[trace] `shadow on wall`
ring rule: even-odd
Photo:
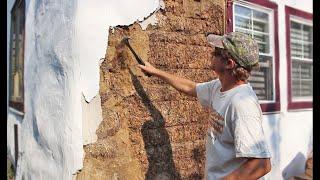
[[[282,173],[282,175],[283,179],[287,179],[293,176],[298,175],[304,172],[305,168],[306,158],[300,151],[299,153],[297,153],[295,157],[285,168]]]
[[[141,98],[144,105],[148,110],[152,116],[152,120],[147,121],[143,124],[141,132],[144,141],[145,147],[147,153],[149,165],[148,170],[145,175],[145,179],[150,180],[159,179],[163,180],[168,179],[181,179],[179,172],[177,172],[173,159],[172,152],[172,148],[170,142],[169,135],[165,128],[165,122],[163,117],[160,111],[153,105],[138,79],[129,68],[133,85],[138,94]]]
[[[270,138],[271,146],[272,150],[274,154],[273,153],[274,157],[273,158],[275,162],[278,162],[279,160],[279,146],[281,139],[279,131],[279,120],[278,118],[268,117],[266,119],[268,122],[270,129],[272,129],[271,136],[270,134],[271,140]]]

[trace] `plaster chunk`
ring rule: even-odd
[[[83,133],[83,144],[86,145],[94,142],[98,139],[97,138],[96,132],[95,132],[102,120],[102,113],[101,104],[100,95],[98,95],[89,103],[86,102],[84,97],[83,95],[81,100],[82,104],[82,117],[83,129],[82,127]]]

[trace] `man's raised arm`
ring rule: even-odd
[[[190,96],[196,97],[197,96],[196,91],[196,85],[197,83],[190,80],[173,75],[166,72],[158,69],[152,66],[150,63],[146,62],[145,61],[145,66],[141,65],[138,65],[142,70],[150,74],[158,77],[162,79],[179,91],[184,93]]]

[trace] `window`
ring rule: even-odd
[[[293,100],[306,99],[311,99],[312,95],[312,49],[312,26],[297,22],[292,19],[290,21],[290,40],[291,62],[291,92]]]
[[[264,112],[276,111],[280,111],[279,85],[278,66],[279,66],[278,53],[277,20],[277,5],[274,3],[266,1],[250,0],[252,1],[245,1],[229,2],[227,5],[227,12],[229,19],[227,25],[227,32],[235,31],[238,32],[242,32],[249,35],[255,39],[259,46],[259,57],[260,71],[252,71],[249,81],[258,97],[261,104],[261,107]]]
[[[23,79],[24,71],[24,37],[25,15],[25,4],[23,0],[17,0],[14,5],[11,12],[11,19],[10,42],[10,52],[9,61],[10,65],[9,74],[9,106],[21,112],[25,111],[24,110],[24,83]]]
[[[312,15],[286,6],[286,18],[287,38],[288,78],[288,97],[289,103],[288,108],[291,109],[307,108],[311,108],[312,104],[313,87],[313,34]]]
[[[270,13],[263,11],[259,9],[254,9],[250,7],[238,4],[234,4],[234,21],[235,25],[234,31],[242,32],[251,36],[256,40],[259,46],[260,62],[260,71],[253,71],[252,75],[249,79],[250,83],[254,89],[259,99],[259,100],[270,101],[274,100],[273,88],[274,90],[273,77],[273,61],[274,57],[272,47],[270,41],[272,35],[269,26]]]

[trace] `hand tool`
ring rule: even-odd
[[[131,46],[129,42],[130,37],[129,39],[129,37],[124,37],[121,42],[125,44],[127,47],[128,45],[128,47],[133,54],[138,63],[145,66],[145,64],[142,59],[138,56]],[[144,72],[145,75],[149,77],[151,76],[151,74]]]

